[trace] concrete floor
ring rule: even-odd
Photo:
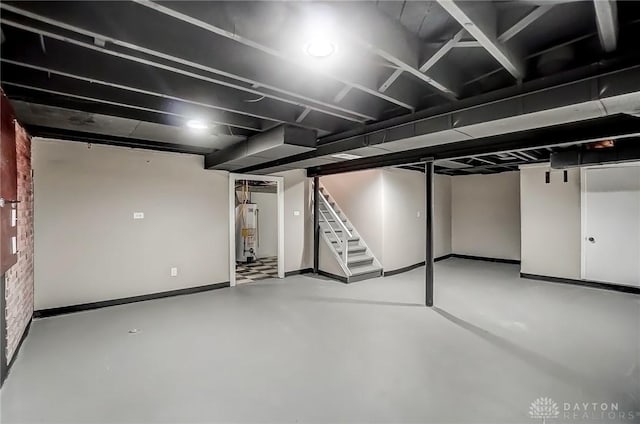
[[[436,264],[435,309],[423,308],[423,270],[348,285],[307,276],[264,281],[235,288],[115,307],[35,321],[1,393],[2,422],[287,422],[312,422],[537,423],[528,416],[530,404],[539,397],[551,397],[559,406],[560,416],[546,423],[640,422],[640,296],[580,287],[518,279],[518,266],[453,259]],[[564,403],[618,403],[615,419],[601,417],[601,407],[580,409],[577,416],[564,416]],[[639,414],[630,420],[629,411]]]

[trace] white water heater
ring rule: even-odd
[[[253,262],[257,257],[257,251],[259,243],[258,232],[258,208],[256,204],[252,203],[241,203],[235,208],[236,218],[236,262]]]

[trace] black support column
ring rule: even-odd
[[[314,244],[313,253],[314,255],[313,272],[318,275],[319,267],[319,245],[320,239],[319,216],[319,177],[313,177],[313,182],[314,194],[313,199],[314,239]]]
[[[425,165],[426,199],[426,211],[425,215],[426,223],[426,238],[425,261],[425,304],[428,308],[433,306],[434,261],[433,238],[433,225],[434,183],[433,162],[428,160]]]

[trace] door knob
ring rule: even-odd
[[[593,237],[588,237],[588,238],[587,240],[592,243],[595,243],[595,238]]]

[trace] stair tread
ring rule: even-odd
[[[360,240],[360,238],[358,237],[353,237],[348,240],[350,242],[355,242]],[[332,238],[330,238],[330,241],[333,243],[338,243],[339,241]],[[329,233],[331,233],[330,230]],[[341,242],[341,239],[340,240]]]
[[[356,276],[369,273],[377,272],[381,272],[382,268],[372,264],[369,264],[369,265],[353,267],[349,267],[352,276]]]
[[[365,253],[355,253],[352,255],[348,255],[348,262],[357,262],[369,260],[373,261],[373,257]]]
[[[365,252],[366,250],[367,249],[363,246],[350,246],[348,250],[349,253],[354,252]],[[336,247],[335,249],[337,253],[342,253],[342,247]]]

